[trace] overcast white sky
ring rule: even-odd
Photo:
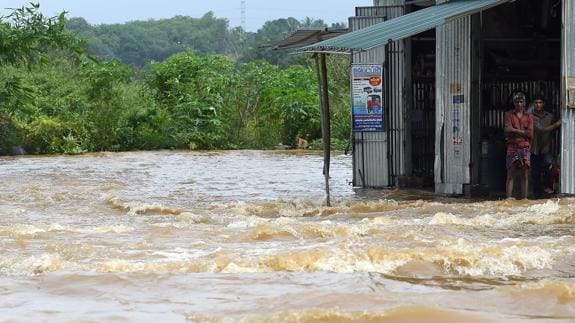
[[[121,23],[129,21],[168,18],[178,15],[200,17],[208,11],[213,11],[216,17],[228,19],[231,27],[241,26],[241,0],[82,0],[0,0],[0,16],[10,12],[4,8],[16,8],[26,5],[31,2],[40,3],[41,11],[46,15],[54,15],[64,10],[68,12],[67,17],[83,17],[91,24],[98,24]],[[246,30],[251,31],[257,31],[266,21],[281,18],[293,17],[299,20],[309,17],[316,19],[323,19],[326,23],[347,22],[347,18],[354,15],[354,6],[372,6],[373,0],[294,0],[284,1],[262,0],[246,0]]]

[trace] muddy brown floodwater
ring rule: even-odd
[[[437,197],[423,191],[359,190],[351,188],[351,156],[333,155],[331,173],[332,207],[324,207],[322,156],[308,152],[250,151],[194,152],[160,151],[154,152],[102,153],[77,156],[29,156],[0,158],[0,320],[7,322],[70,322],[93,321],[118,322],[236,322],[296,321],[301,322],[379,321],[396,322],[575,322],[575,198],[529,201],[475,201]]]

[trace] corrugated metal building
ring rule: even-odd
[[[354,52],[352,59],[353,64],[373,64],[386,65],[386,59],[394,70],[389,74],[393,81],[385,83],[392,87],[387,90],[389,100],[387,104],[395,111],[393,118],[389,118],[387,131],[383,132],[372,131],[368,132],[360,131],[353,132],[352,138],[353,142],[353,157],[354,173],[353,182],[354,186],[371,187],[385,187],[393,185],[395,176],[404,175],[405,163],[394,163],[395,159],[404,159],[405,151],[403,144],[405,140],[404,106],[401,100],[404,86],[404,78],[402,66],[404,65],[403,41],[397,41],[389,44],[388,52],[377,48]],[[404,7],[400,0],[388,0],[388,5],[384,7],[356,7],[356,16],[349,19],[349,26],[351,31],[359,30],[404,15]],[[389,151],[393,151],[396,158],[388,159]]]
[[[563,27],[561,39],[561,59],[562,63],[561,80],[561,109],[562,113],[561,150],[561,193],[575,194],[575,0],[563,0],[563,12],[562,17]]]
[[[418,183],[432,185],[438,194],[464,194],[476,187],[487,187],[490,191],[502,190],[505,176],[503,130],[503,114],[511,105],[510,97],[517,91],[526,92],[529,97],[543,94],[547,99],[547,104],[562,122],[554,150],[561,164],[561,193],[575,194],[575,0],[444,0],[430,1],[374,0],[374,7],[356,7],[356,16],[350,19],[350,33],[301,48],[299,52],[343,53],[352,54],[352,65],[371,64],[384,66],[384,131],[357,131],[353,133],[354,155],[354,186],[379,187]]]

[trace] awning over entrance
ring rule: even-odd
[[[273,44],[272,46],[274,50],[287,49],[309,45],[333,38],[344,34],[350,31],[347,29],[326,29],[320,30],[315,29],[311,30],[308,29],[304,30],[298,30],[287,37]]]
[[[339,52],[343,53],[355,51],[362,51],[371,49],[385,44],[391,41],[399,40],[434,28],[451,20],[473,14],[510,1],[512,0],[453,0],[448,2],[440,4],[417,11],[365,28],[308,46],[302,47],[296,50],[298,52]]]

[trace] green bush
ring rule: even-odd
[[[231,114],[227,112],[231,107],[225,104],[230,88],[233,77],[233,63],[226,57],[209,55],[201,57],[196,56],[193,52],[189,51],[174,55],[162,63],[152,66],[153,71],[149,84],[155,91],[158,101],[165,106],[171,117],[169,133],[172,145],[177,148],[200,149],[226,148],[229,139],[230,125],[224,118]]]
[[[39,117],[28,125],[26,130],[25,147],[27,151],[35,153],[58,153],[62,152],[63,138],[68,131],[59,119],[46,116]]]
[[[88,151],[82,147],[82,141],[78,138],[74,137],[72,134],[68,134],[62,138],[62,143],[61,147],[62,153],[72,155],[82,154]]]
[[[17,146],[21,145],[24,133],[21,127],[16,123],[7,115],[0,112],[0,154],[5,155],[11,153],[12,146]]]
[[[350,140],[343,140],[336,138],[331,137],[331,151],[345,151],[349,150]],[[323,150],[323,139],[319,139],[313,140],[310,144],[308,148],[314,150]]]

